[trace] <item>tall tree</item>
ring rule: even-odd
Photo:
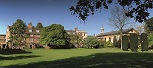
[[[147,39],[148,37],[148,42],[150,46],[148,47],[152,47],[153,45],[153,17],[149,18],[146,22],[145,20],[145,24],[144,29],[147,34],[148,34]]]
[[[145,32],[149,34],[150,33],[153,31],[153,17],[149,18],[146,22],[145,20],[145,24],[144,28]]]
[[[41,22],[39,22],[38,24],[37,22],[36,28],[43,28],[43,26]]]
[[[50,45],[48,46],[53,45],[55,45],[57,47],[61,47],[61,45],[67,45],[67,37],[66,39],[67,34],[66,31],[65,31],[63,26],[59,24],[52,24],[52,25],[45,27],[41,32],[40,43],[44,45]]]
[[[120,30],[121,46],[121,50],[122,48],[122,35],[123,29],[129,25],[130,24],[132,24],[128,21],[131,20],[124,14],[126,11],[122,9],[120,9],[117,5],[113,10],[112,8],[111,15],[109,18],[109,20],[110,24],[109,22],[110,26],[111,26],[119,30]]]
[[[13,24],[10,28],[10,33],[11,37],[10,35],[11,42],[15,45],[20,46],[22,46],[24,42],[23,43],[23,39],[27,36],[25,36],[25,29],[26,25],[21,19],[17,19],[15,23],[13,23]]]
[[[90,15],[94,15],[95,11],[100,10],[100,12],[102,8],[107,9],[109,8],[109,4],[113,4],[122,6],[124,10],[125,9],[129,9],[128,10],[125,14],[127,14],[125,15],[132,18],[136,18],[134,19],[139,22],[145,22],[143,21],[147,20],[147,18],[149,15],[148,9],[152,9],[153,7],[153,0],[116,0],[118,1],[114,0],[78,0],[77,5],[75,6],[71,6],[70,11],[74,14],[72,15],[77,15],[78,18],[83,20],[84,21],[88,19],[86,18]]]

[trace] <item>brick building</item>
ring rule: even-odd
[[[26,26],[28,27],[25,27],[26,32],[24,32],[30,36],[28,38],[24,38],[23,41],[26,45],[25,47],[28,48],[34,48],[39,45],[38,42],[39,44],[40,34],[41,28],[36,28],[32,26],[32,23],[30,23]],[[10,27],[12,26],[8,26],[6,33],[6,42],[9,42],[10,40]],[[10,48],[11,46],[12,48],[12,44],[11,43],[8,44]]]
[[[7,40],[5,39],[6,35],[4,34],[0,34],[0,48],[5,48],[6,44],[5,41]]]

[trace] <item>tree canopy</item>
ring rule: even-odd
[[[23,40],[26,36],[25,35],[25,29],[26,25],[21,19],[17,19],[15,23],[13,23],[13,24],[10,28],[10,34],[11,32],[10,36],[11,34],[10,38],[13,44],[19,46],[20,46],[24,43]]]
[[[150,18],[146,21],[145,22],[145,27],[144,25],[145,32],[149,33],[153,31],[153,17],[151,18]]]
[[[81,47],[82,42],[83,43],[82,39],[83,40],[82,36],[81,36],[74,34],[69,34],[70,39],[70,43],[74,45],[76,47]]]
[[[43,26],[41,22],[39,22],[38,24],[37,22],[36,28],[43,28]]]
[[[67,43],[67,39],[66,38],[67,34],[66,31],[65,31],[63,26],[59,24],[53,24],[49,26],[47,26],[44,28],[43,29],[41,32],[40,41],[41,44],[46,45],[56,45],[54,46],[66,45]]]
[[[119,5],[123,7],[123,9],[127,9],[129,10],[125,13],[126,15],[127,16],[131,18],[133,18],[137,21],[139,22],[143,22],[147,20],[147,16],[148,17],[150,13],[149,14],[148,9],[152,9],[153,7],[153,0],[116,0],[118,1],[114,0],[78,0],[77,4],[76,6],[72,6],[70,7],[70,11],[80,19],[84,21],[88,19],[86,18],[90,15],[94,15],[95,11],[100,10],[100,12],[102,8],[107,9],[109,8],[109,4],[114,4]]]
[[[92,36],[88,36],[88,37],[84,39],[84,45],[88,48],[92,48],[97,46],[98,44],[99,46],[99,42],[97,38]]]

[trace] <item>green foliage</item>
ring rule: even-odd
[[[104,48],[105,46],[104,45],[105,41],[101,40],[99,40],[98,48]]]
[[[151,33],[153,30],[153,17],[151,18],[149,18],[146,22],[145,20],[145,24],[144,29],[146,33]]]
[[[24,33],[26,32],[25,29],[26,25],[21,19],[17,19],[15,23],[13,23],[13,24],[10,28],[10,40],[11,38],[10,42],[16,46],[22,46],[24,44],[23,39],[27,37],[28,36]]]
[[[123,46],[122,47],[123,51],[128,51],[129,40],[127,35],[123,35],[122,38],[123,42],[122,40],[122,44]]]
[[[148,43],[147,34],[146,33],[142,33],[140,37],[141,43],[141,47],[142,51],[148,51]]]
[[[153,46],[153,33],[149,33],[147,37],[148,39],[149,48],[152,48]]]
[[[66,31],[65,31],[63,26],[59,24],[53,24],[49,26],[47,26],[44,28],[43,29],[41,32],[40,43],[44,45],[46,45],[53,46],[51,45],[58,47],[62,46],[63,44],[64,46],[68,45],[68,42],[66,37],[67,35]]]
[[[43,28],[43,27],[42,23],[39,22],[36,27],[37,28]]]
[[[152,9],[153,7],[152,8],[153,1],[151,0],[116,0],[118,1],[114,0],[78,0],[77,5],[75,6],[71,6],[70,11],[71,11],[73,15],[75,15],[80,19],[84,21],[88,19],[86,18],[91,15],[94,15],[95,11],[101,10],[100,11],[104,8],[104,9],[108,9],[110,4],[114,4],[115,1],[115,4],[120,6],[125,8],[124,9],[124,10],[128,9],[129,10],[125,13],[127,17],[135,18],[135,20],[142,23],[143,22],[148,18],[149,14],[148,9]]]
[[[84,39],[84,43],[85,47],[90,48],[96,47],[99,43],[99,42],[96,37],[90,36],[88,36],[88,37]]]
[[[120,49],[115,48],[111,48],[95,49],[84,49],[81,48],[77,49],[66,49],[68,50],[62,49],[58,50],[54,49],[50,50],[51,49],[27,49],[24,51],[28,52],[32,52],[30,53],[14,54],[4,55],[0,55],[0,67],[7,68],[44,68],[152,68],[153,59],[151,59],[153,56],[152,52],[146,52],[142,53],[140,52],[136,53],[132,53],[128,51],[124,52]]]
[[[116,45],[118,45],[116,36],[114,36],[113,42],[113,46],[116,47],[118,46]]]
[[[110,41],[108,41],[104,43],[104,47],[113,47],[113,43]]]
[[[69,34],[70,42],[72,44],[76,47],[81,47],[82,43],[83,43],[83,39],[82,36],[81,36],[74,34]]]
[[[137,51],[138,49],[138,37],[136,33],[131,33],[129,38],[130,40],[130,47],[131,51]]]

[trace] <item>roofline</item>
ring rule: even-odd
[[[0,34],[0,36],[6,36],[6,34]]]

